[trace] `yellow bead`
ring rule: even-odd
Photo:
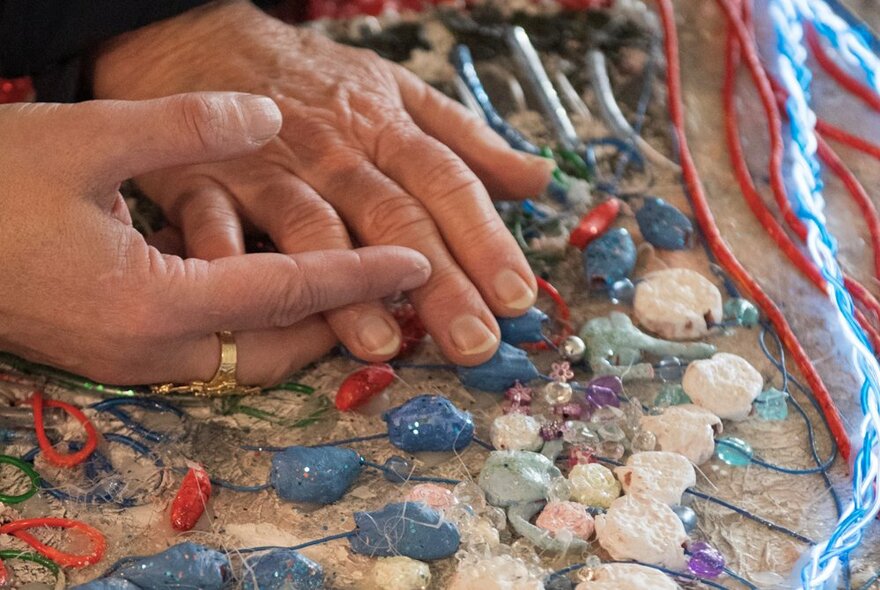
[[[571,498],[579,503],[593,507],[608,508],[611,504],[620,494],[621,488],[613,473],[609,469],[598,463],[577,464],[571,471],[569,475],[572,491]]]

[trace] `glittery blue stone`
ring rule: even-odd
[[[524,343],[532,343],[541,341],[543,337],[542,327],[545,322],[549,321],[549,317],[542,311],[533,307],[523,315],[513,318],[496,318],[500,329],[502,341],[515,346]]]
[[[754,402],[754,406],[759,416],[763,419],[769,421],[781,421],[786,419],[788,415],[788,407],[787,402],[788,394],[774,388],[768,388],[759,395]]]
[[[280,497],[287,501],[321,504],[330,504],[338,500],[346,493],[360,473],[362,468],[359,455],[351,449],[331,446],[313,447],[293,446],[274,454],[270,475],[270,482]]]
[[[262,555],[250,558],[246,562],[246,566],[242,586],[242,590],[324,590],[324,572],[320,565],[297,552],[289,549],[278,549]]]
[[[390,442],[397,447],[408,452],[419,452],[426,451],[445,452],[462,449],[469,445],[473,438],[474,426],[471,414],[461,410],[443,396],[423,395],[412,398],[399,407],[388,410],[382,417],[388,425],[388,434]]]
[[[635,245],[628,231],[623,228],[611,230],[589,244],[583,253],[583,263],[585,275],[591,288],[605,290],[616,282],[626,278],[631,274],[635,266],[637,254]]]
[[[178,590],[182,588],[198,588],[204,590],[221,590],[230,582],[232,570],[228,559],[224,553],[190,542],[186,542],[171,547],[165,551],[152,556],[126,559],[122,565],[112,572],[112,577],[125,579],[140,588],[154,590]]]
[[[673,206],[658,198],[646,198],[643,205],[636,213],[636,219],[643,237],[655,247],[667,250],[683,250],[690,246],[694,231],[692,223],[686,216]]]
[[[443,520],[438,512],[422,503],[407,502],[390,504],[378,511],[370,512],[356,512],[354,516],[357,529],[355,535],[349,539],[353,552],[372,556],[390,556],[401,555],[423,561],[442,559],[451,556],[458,550],[460,542],[459,532],[453,524]]]
[[[480,365],[472,367],[458,366],[457,373],[460,381],[467,387],[489,392],[502,393],[514,385],[516,381],[527,383],[539,377],[539,372],[529,358],[526,352],[502,341],[496,354],[486,362]]]
[[[111,577],[96,580],[80,585],[75,586],[69,589],[71,590],[141,590],[140,588],[124,579]]]

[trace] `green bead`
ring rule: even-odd
[[[768,388],[759,395],[755,401],[755,408],[759,416],[763,419],[769,421],[781,421],[786,419],[788,415],[788,406],[787,404],[788,394],[774,388]]]
[[[681,385],[672,383],[664,383],[654,400],[654,406],[661,407],[665,407],[677,405],[689,404],[693,402],[684,391]]]
[[[721,437],[716,442],[716,446],[715,453],[718,458],[725,463],[732,466],[746,466],[752,462],[753,451],[749,443],[741,439],[734,437]]]
[[[758,324],[759,318],[759,311],[750,301],[740,298],[731,298],[724,303],[723,308],[723,317],[726,322],[734,322],[738,325],[746,327],[752,327]]]

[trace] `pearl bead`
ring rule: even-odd
[[[541,449],[544,441],[541,435],[541,424],[533,417],[520,413],[510,413],[495,418],[490,429],[490,439],[494,447],[501,450],[514,450],[537,451]]]
[[[429,587],[431,580],[431,574],[429,566],[425,563],[404,556],[396,556],[381,559],[377,561],[373,568],[371,578],[375,588],[385,590],[424,590]]]
[[[582,504],[593,507],[608,508],[611,504],[620,494],[621,489],[619,483],[609,469],[598,463],[588,463],[575,465],[568,476],[572,487],[572,499]]]
[[[543,395],[546,402],[551,405],[565,404],[571,401],[573,393],[571,385],[564,382],[555,381],[547,384],[543,390]]]
[[[586,346],[584,341],[578,336],[570,335],[561,344],[559,348],[559,352],[564,359],[574,364],[579,363],[583,360],[586,354]]]
[[[671,507],[673,511],[678,517],[684,528],[686,533],[689,533],[695,529],[698,523],[698,518],[694,510],[689,507],[681,505],[675,505]]]

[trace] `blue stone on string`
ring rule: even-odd
[[[666,250],[682,250],[691,247],[694,231],[693,224],[682,212],[662,199],[652,197],[644,198],[644,204],[636,213],[636,219],[643,237],[655,247]]]
[[[143,590],[125,579],[109,577],[111,578],[108,578],[97,579],[84,584],[71,587],[70,590]]]
[[[472,367],[458,366],[456,370],[460,381],[467,387],[489,392],[502,393],[514,386],[517,381],[524,384],[538,378],[540,374],[529,358],[526,352],[509,344],[502,342],[494,356],[488,361],[480,365]]]
[[[452,523],[443,520],[437,511],[420,502],[391,503],[380,510],[371,512],[356,512],[354,517],[357,528],[353,536],[349,539],[352,551],[373,557],[402,555],[414,559],[425,561],[441,559],[451,556],[458,550],[460,543],[460,535],[458,530]]]
[[[324,590],[324,572],[320,565],[296,551],[288,549],[279,549],[246,559],[246,574],[242,583],[242,590]]]
[[[746,466],[751,463],[753,455],[753,451],[749,443],[741,439],[734,437],[724,437],[717,439],[715,453],[718,458],[725,463],[732,466]]]
[[[354,450],[333,446],[311,447],[293,446],[276,453],[273,457],[269,481],[283,500],[327,505],[337,501],[346,493],[361,472],[362,466],[360,457]]]
[[[542,341],[544,337],[542,329],[544,324],[549,321],[549,317],[539,309],[532,307],[524,314],[520,316],[512,318],[496,318],[500,329],[501,337],[502,341],[514,346],[526,343],[533,343]]]
[[[471,443],[474,433],[474,425],[470,413],[461,410],[443,396],[423,395],[412,398],[402,405],[387,411],[383,416],[388,426],[388,434],[390,442],[397,447],[408,452],[420,452],[424,451],[445,452],[461,450]]]
[[[589,244],[584,251],[582,256],[585,275],[591,289],[600,290],[606,290],[618,281],[628,278],[634,269],[637,256],[636,247],[628,231],[623,228],[617,228],[606,233]]]
[[[191,542],[185,542],[173,546],[162,552],[151,556],[124,559],[122,565],[113,571],[108,578],[123,579],[138,588],[156,590],[175,590],[181,588],[198,588],[206,590],[222,590],[231,580],[232,569],[227,556],[219,551]],[[104,588],[125,589],[125,584],[116,586],[104,586]],[[91,590],[101,587],[85,586]]]

